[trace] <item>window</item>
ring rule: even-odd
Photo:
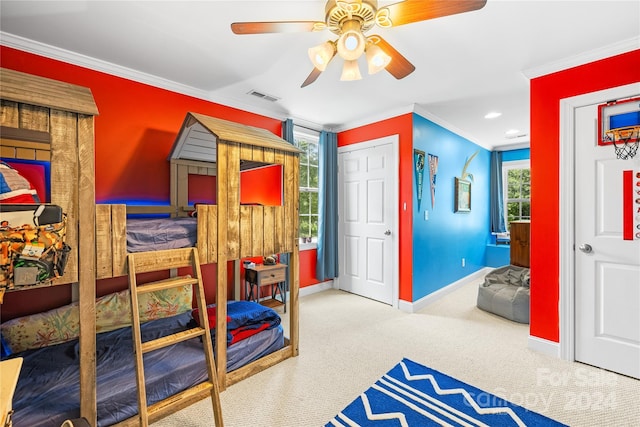
[[[318,231],[318,194],[319,172],[318,155],[319,133],[294,126],[294,141],[296,146],[302,150],[300,157],[300,188],[299,211],[299,236],[302,243],[309,243],[317,241]]]
[[[530,220],[531,216],[530,210],[531,204],[530,165],[528,160],[523,161],[515,161],[503,163],[503,185],[506,227],[508,231],[512,221],[523,220]]]

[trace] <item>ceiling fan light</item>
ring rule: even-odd
[[[340,80],[343,81],[349,81],[358,80],[362,79],[357,60],[352,60],[350,61],[344,61],[343,69]]]
[[[309,57],[315,68],[323,72],[332,58],[335,52],[335,47],[333,43],[329,41],[322,44],[308,49],[308,53]]]
[[[366,53],[366,58],[368,66],[368,72],[370,75],[378,72],[384,69],[391,61],[391,57],[387,54],[377,45],[372,44],[367,47]]]
[[[337,53],[346,61],[355,60],[361,56],[365,49],[366,40],[361,31],[361,26],[358,20],[353,19],[351,20],[347,20],[342,26],[342,33],[339,38],[337,44]]]

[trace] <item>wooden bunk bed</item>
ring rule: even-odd
[[[190,112],[186,116],[170,154],[170,206],[96,205],[97,226],[96,233],[98,253],[106,255],[97,260],[97,278],[107,278],[126,274],[127,240],[126,213],[143,214],[167,213],[174,217],[188,217],[190,212],[196,212],[197,232],[196,244],[201,264],[213,263],[225,267],[229,261],[234,261],[235,283],[233,295],[228,294],[227,268],[218,268],[216,301],[236,300],[240,298],[240,260],[244,258],[285,253],[290,253],[289,278],[289,335],[284,348],[262,359],[228,373],[226,369],[226,342],[223,334],[216,334],[215,351],[219,382],[222,389],[287,358],[298,355],[298,315],[299,265],[298,242],[299,156],[300,150],[266,130]],[[282,206],[240,205],[240,172],[261,167],[266,165],[280,165],[282,169]],[[190,204],[188,199],[189,189],[189,175],[216,176],[216,204]],[[216,330],[226,330],[226,307],[219,304]]]
[[[51,202],[60,205],[68,215],[68,242],[74,249],[64,276],[52,284],[72,283],[77,286],[80,317],[80,378],[81,416],[95,424],[97,418],[96,397],[96,333],[95,280],[127,275],[126,213],[169,213],[174,217],[188,216],[189,211],[197,210],[197,248],[201,264],[213,263],[225,267],[217,269],[216,302],[240,298],[240,262],[241,258],[284,253],[289,254],[289,336],[279,350],[227,373],[227,343],[225,334],[216,333],[214,346],[220,389],[298,354],[298,213],[298,149],[267,131],[193,113],[187,114],[171,154],[171,207],[148,207],[95,204],[93,152],[94,137],[93,116],[98,112],[88,89],[2,69],[2,157],[47,158],[40,149],[49,146],[51,169]],[[282,166],[282,206],[242,206],[239,199],[240,169],[263,166],[266,163]],[[216,204],[192,206],[187,202],[189,174],[216,176]],[[217,304],[216,331],[226,331],[227,305]],[[229,296],[226,264],[234,262],[235,290]],[[209,395],[205,392],[180,403],[184,407]],[[216,153],[212,157],[193,155],[192,148]],[[116,424],[121,426],[138,425],[135,417]]]
[[[51,202],[60,206],[67,215],[67,242],[72,249],[64,275],[54,281],[52,285],[59,285],[73,283],[77,290],[80,315],[80,364],[81,415],[89,420],[95,420],[96,416],[95,297],[95,249],[94,116],[99,113],[90,89],[6,69],[0,69],[1,132],[0,157],[9,158],[49,161],[51,165]]]

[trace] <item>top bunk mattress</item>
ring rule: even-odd
[[[151,251],[169,249],[175,249],[195,246],[197,238],[197,219],[190,217],[180,217],[176,218],[161,218],[145,219],[135,218],[127,219],[127,252],[136,252]]]

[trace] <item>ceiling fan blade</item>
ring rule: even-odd
[[[324,22],[314,21],[277,21],[273,22],[236,22],[231,24],[231,28],[234,34],[244,34],[280,33],[310,32],[320,31],[326,28],[326,24]]]
[[[309,85],[314,82],[319,77],[322,72],[318,68],[314,67],[312,71],[307,78],[300,87],[303,88]]]
[[[385,53],[391,57],[391,62],[384,68],[397,79],[401,79],[409,75],[415,70],[415,66],[387,42],[383,38],[378,35],[373,35],[368,38],[381,49]]]
[[[391,26],[395,27],[402,25],[441,17],[456,14],[477,10],[483,8],[487,0],[406,0],[389,5],[378,10],[377,19],[382,19],[390,21]]]

